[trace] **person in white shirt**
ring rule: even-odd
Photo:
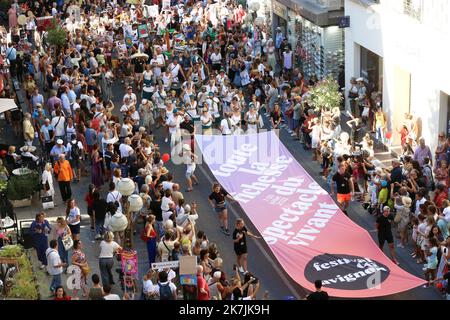
[[[228,77],[225,73],[225,70],[223,69],[221,69],[219,74],[216,77],[216,81],[219,86],[219,87],[223,88],[222,87],[228,79]]]
[[[129,157],[134,151],[132,147],[131,146],[131,139],[128,137],[127,136],[124,140],[124,141],[121,145],[120,143],[119,149],[120,155],[122,159],[125,158]]]
[[[221,69],[222,63],[222,58],[219,47],[218,49],[217,47],[212,54],[210,56],[211,61],[212,65],[212,69],[218,71]]]
[[[103,297],[104,300],[121,300],[120,296],[116,294],[112,294],[111,291],[112,290],[111,285],[106,284],[108,285],[103,284],[103,290],[105,295]]]
[[[183,70],[178,62],[178,60],[179,59],[175,58],[172,63],[168,66],[168,69],[171,73],[173,82],[178,83],[179,81],[178,76],[180,72],[185,80],[186,78],[186,77],[183,71]]]
[[[288,46],[283,54],[283,66],[286,72],[289,73],[292,71],[293,63],[293,54],[289,47]]]
[[[55,140],[58,139],[62,139],[64,140],[66,135],[65,132],[65,118],[62,114],[60,110],[57,110],[56,113],[55,117],[52,118],[51,125],[54,129],[55,130],[54,135],[55,133]]]
[[[67,265],[62,262],[60,257],[58,253],[58,245],[57,240],[51,240],[49,244],[51,246],[46,250],[47,264],[47,272],[52,276],[52,280],[50,286],[50,292],[54,292],[57,287],[61,285],[61,275],[63,271],[63,267]]]
[[[115,184],[114,182],[110,182],[109,187],[109,191],[107,195],[106,201],[107,203],[111,203],[118,204],[117,212],[118,211],[122,211],[122,196],[120,192],[116,190],[115,189]]]
[[[107,284],[108,285],[114,284],[112,272],[111,271],[114,264],[114,254],[119,252],[123,249],[119,244],[114,241],[114,236],[113,232],[109,231],[105,234],[104,240],[102,240],[100,244],[99,265],[102,282],[103,285]]]
[[[159,272],[158,276],[159,282],[158,280],[158,284],[154,285],[151,290],[151,293],[156,296],[159,296],[162,301],[162,297],[160,297],[161,293],[165,292],[164,291],[161,287],[169,286],[170,290],[171,288],[172,295],[171,299],[176,301],[177,297],[177,290],[176,285],[169,281],[167,272],[163,270],[163,271]]]
[[[222,135],[229,135],[233,134],[234,130],[236,126],[233,119],[231,119],[231,114],[229,113],[225,113],[225,118],[221,120],[220,127],[220,129],[222,133]]]
[[[156,47],[156,55],[151,59],[150,63],[153,67],[153,71],[155,79],[155,81],[161,77],[161,68],[165,66],[166,60],[165,56],[162,54],[162,50],[160,46]]]
[[[123,98],[123,102],[125,103],[125,99],[128,98],[131,105],[136,105],[137,101],[137,96],[132,91],[132,87],[130,86],[127,87],[127,92],[124,96]]]
[[[168,91],[170,90],[173,80],[173,76],[168,67],[164,73],[163,72],[161,79],[162,77],[162,82],[165,90]]]

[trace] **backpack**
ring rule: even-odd
[[[110,193],[113,197],[115,201],[114,202],[114,203],[117,209],[118,208],[120,207],[120,204],[118,200],[118,196],[114,196],[114,195],[111,191]]]
[[[77,140],[75,144],[71,142],[71,156],[72,160],[77,160],[81,158],[81,151],[78,145],[78,141]]]
[[[168,284],[162,285],[163,284],[159,283],[159,292],[160,300],[173,300],[173,295],[172,291],[170,287],[170,282],[166,283]]]

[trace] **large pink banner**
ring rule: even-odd
[[[260,233],[285,271],[300,285],[310,290],[314,290],[314,280],[322,280],[324,288],[331,296],[363,298],[388,295],[408,290],[421,285],[425,281],[408,273],[396,265],[380,250],[367,231],[360,227],[347,217],[337,206],[331,196],[315,182],[279,140],[274,131],[251,135],[229,136],[196,136],[197,146],[203,154],[203,159],[208,165],[216,178],[228,192],[234,196]]]

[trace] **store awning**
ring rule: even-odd
[[[279,2],[290,8],[292,10],[297,11],[304,18],[310,21],[314,24],[320,27],[325,27],[339,24],[339,20],[335,16],[344,16],[344,9],[339,0],[331,1],[326,5],[322,6],[316,3],[306,0],[276,0]]]
[[[14,99],[9,99],[1,98],[0,101],[0,113],[3,113],[10,110],[18,108],[18,107],[16,104]]]

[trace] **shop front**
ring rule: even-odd
[[[295,58],[295,66],[300,67],[306,77],[316,76],[322,78],[330,74],[337,80],[339,76],[340,67],[344,65],[344,29],[339,28],[339,18],[344,15],[343,7],[339,3],[333,6],[322,6],[314,1],[300,0],[281,0],[277,1],[273,1],[273,31],[276,27],[280,27],[287,38],[294,52]]]

